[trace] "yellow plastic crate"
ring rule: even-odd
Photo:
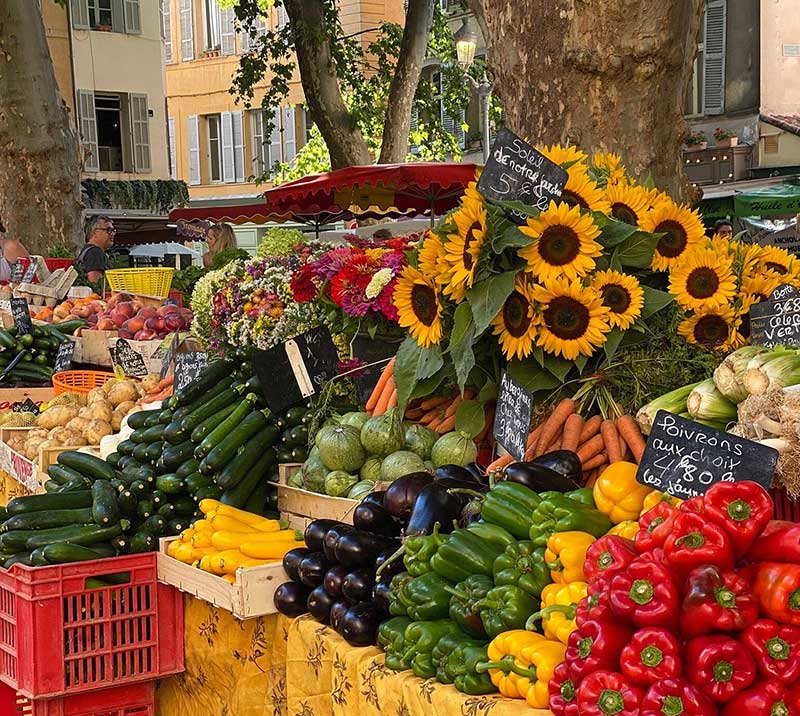
[[[174,272],[174,268],[130,268],[128,269],[115,269],[106,271],[106,278],[112,291],[138,294],[162,298],[166,298],[169,293]]]

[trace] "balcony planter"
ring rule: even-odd
[[[719,148],[727,148],[734,147],[738,145],[738,137],[730,137],[725,139],[717,140],[716,145]]]
[[[108,25],[97,25],[92,28],[94,31],[105,32],[112,32],[113,30],[112,26]]]
[[[705,142],[701,142],[701,143],[693,145],[685,145],[685,151],[690,152],[697,151],[701,151],[707,149],[709,143]]]
[[[216,58],[221,56],[221,52],[220,49],[209,49],[204,52],[204,57],[207,58]]]

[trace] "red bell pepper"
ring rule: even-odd
[[[800,564],[792,564],[773,562],[766,562],[754,566],[753,591],[760,603],[762,613],[768,617],[782,623],[794,625],[800,625]]]
[[[772,500],[766,490],[759,484],[749,481],[739,482],[718,482],[711,486],[704,496],[704,515],[724,529],[731,541],[735,557],[740,557],[746,553],[771,519],[774,507]]]
[[[721,716],[799,716],[795,706],[788,697],[786,686],[777,680],[760,681],[751,688],[741,692],[725,705],[721,712]]]
[[[717,716],[717,707],[709,698],[688,682],[679,678],[672,678],[656,682],[647,691],[641,703],[640,716]]]
[[[698,514],[704,514],[704,496],[697,496],[682,502],[678,508],[680,512],[686,512]]]
[[[606,535],[595,541],[586,552],[586,559],[584,565],[584,573],[586,581],[590,583],[601,577],[610,578],[622,571],[637,557],[637,552],[633,541],[614,535]]]
[[[678,622],[680,599],[678,590],[674,583],[669,569],[664,565],[649,560],[635,559],[623,573],[618,574],[611,580],[610,595],[610,603],[613,614],[639,627],[660,626],[677,628]]]
[[[640,553],[645,552],[657,547],[662,547],[672,528],[675,519],[678,514],[677,508],[667,502],[660,502],[639,518],[639,531],[635,537],[635,546]]]
[[[686,639],[714,632],[740,631],[755,622],[758,617],[758,601],[751,591],[749,582],[746,578],[732,571],[723,572],[713,565],[706,565],[693,570],[688,574],[686,591],[683,601],[680,619],[680,633]]]
[[[609,619],[611,613],[609,599],[610,581],[602,578],[588,585],[587,595],[578,602],[576,613],[576,623],[579,627],[584,623],[591,620],[605,621]]]
[[[800,683],[798,683],[789,688],[786,694],[787,704],[790,708],[794,708],[797,713],[800,714]]]
[[[696,567],[708,564],[716,565],[724,569],[730,569],[733,565],[733,554],[730,540],[723,529],[700,514],[689,512],[682,512],[676,518],[672,531],[665,541],[664,549],[666,559],[671,568],[682,578]]]
[[[639,709],[643,694],[640,689],[632,685],[620,674],[612,671],[601,670],[588,675],[581,683],[578,690],[578,700],[579,712],[581,716],[639,716]]]
[[[791,563],[800,564],[800,524],[782,521],[770,521],[762,533],[756,540],[746,555],[747,559],[754,562],[779,560]]]
[[[689,641],[685,649],[685,672],[688,679],[702,692],[717,703],[724,703],[732,699],[736,694],[750,686],[756,678],[756,665],[747,648],[739,642],[729,637],[721,635],[701,636]]]
[[[762,676],[767,679],[776,679],[785,684],[791,684],[800,677],[800,628],[781,624],[769,619],[761,619],[747,627],[740,636],[741,641],[750,651]]]
[[[577,699],[577,688],[569,673],[569,665],[565,662],[561,662],[555,669],[552,677],[548,684],[549,692],[549,708],[554,716],[578,716],[579,710]]]
[[[631,631],[625,627],[613,621],[590,620],[578,627],[570,636],[564,659],[569,665],[571,678],[577,683],[581,682],[588,674],[602,669],[613,670],[617,668],[619,657],[623,648],[631,638]]]
[[[620,657],[621,672],[636,686],[646,688],[660,680],[679,677],[682,673],[681,646],[676,636],[666,629],[658,627],[648,627],[635,632],[630,642],[624,647]]]

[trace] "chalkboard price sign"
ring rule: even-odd
[[[20,283],[22,280],[24,272],[24,267],[21,261],[17,260],[13,265],[11,271],[10,281],[13,283]]]
[[[750,310],[750,322],[751,340],[753,344],[771,348],[779,345],[792,346],[800,346],[800,290],[788,285],[781,285],[775,289],[767,300],[752,306]]]
[[[111,353],[113,362],[120,367],[126,377],[131,377],[142,378],[149,374],[142,355],[135,351],[128,341],[124,339],[118,339]]]
[[[660,409],[656,416],[636,478],[640,483],[683,499],[702,495],[712,485],[718,482],[754,481],[769,489],[778,459],[778,452],[767,446],[710,428]]]
[[[163,380],[168,374],[175,355],[180,342],[179,333],[175,331],[172,335],[166,348],[162,347],[163,356],[162,365],[160,372],[160,378]]]
[[[386,366],[386,362],[396,354],[400,343],[380,338],[371,339],[365,336],[357,336],[353,343],[353,353],[366,367],[350,376],[354,380],[360,402],[364,404],[370,396]]]
[[[327,328],[320,327],[307,332],[271,349],[254,351],[253,365],[269,409],[274,413],[280,412],[319,392],[324,384],[337,375],[338,353]]]
[[[28,303],[26,299],[21,297],[12,297],[10,300],[11,311],[17,331],[18,335],[30,334],[34,331]]]
[[[39,407],[28,397],[25,401],[21,402],[13,403],[12,411],[16,413],[27,412],[31,413],[35,415],[39,415],[40,411]]]
[[[54,371],[55,373],[70,370],[72,365],[72,359],[75,347],[75,342],[71,340],[67,340],[60,344],[55,360]]]
[[[26,283],[32,282],[36,274],[39,264],[38,259],[31,259],[22,277],[21,282]]]
[[[174,391],[180,390],[197,378],[208,365],[208,357],[207,353],[198,351],[191,351],[184,353],[179,353],[175,354],[174,384]]]
[[[523,461],[525,457],[527,439],[530,427],[533,399],[532,395],[506,373],[504,373],[500,386],[493,429],[493,433],[497,441],[518,461]]]

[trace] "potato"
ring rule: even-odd
[[[83,434],[73,429],[64,427],[62,428],[58,428],[50,433],[50,439],[58,441],[62,445],[66,447],[74,447],[86,445],[87,441]]]
[[[86,404],[89,405],[94,402],[106,399],[106,393],[103,387],[99,387],[91,389],[87,396]]]
[[[123,420],[136,406],[134,402],[130,401],[123,402],[115,408],[112,415],[111,424],[115,432],[119,432],[121,429]]]
[[[59,426],[65,426],[70,420],[78,415],[80,408],[75,405],[59,405],[42,412],[37,418],[36,425],[42,428],[49,429]]]
[[[160,380],[160,375],[153,373],[149,373],[141,382],[141,388],[147,393],[153,391],[157,387]]]
[[[65,427],[71,430],[73,430],[82,434],[89,426],[91,422],[91,419],[87,417],[79,415],[80,416],[76,417],[69,421]]]
[[[113,429],[110,423],[99,419],[91,420],[89,427],[84,431],[84,435],[89,444],[94,445],[99,445],[102,437],[113,434]]]
[[[109,402],[115,407],[125,402],[135,401],[140,397],[135,385],[129,381],[124,381],[114,385],[109,392],[108,397]]]
[[[114,408],[106,399],[101,401],[96,401],[82,409],[79,414],[80,417],[90,420],[102,420],[109,423],[111,420]]]

